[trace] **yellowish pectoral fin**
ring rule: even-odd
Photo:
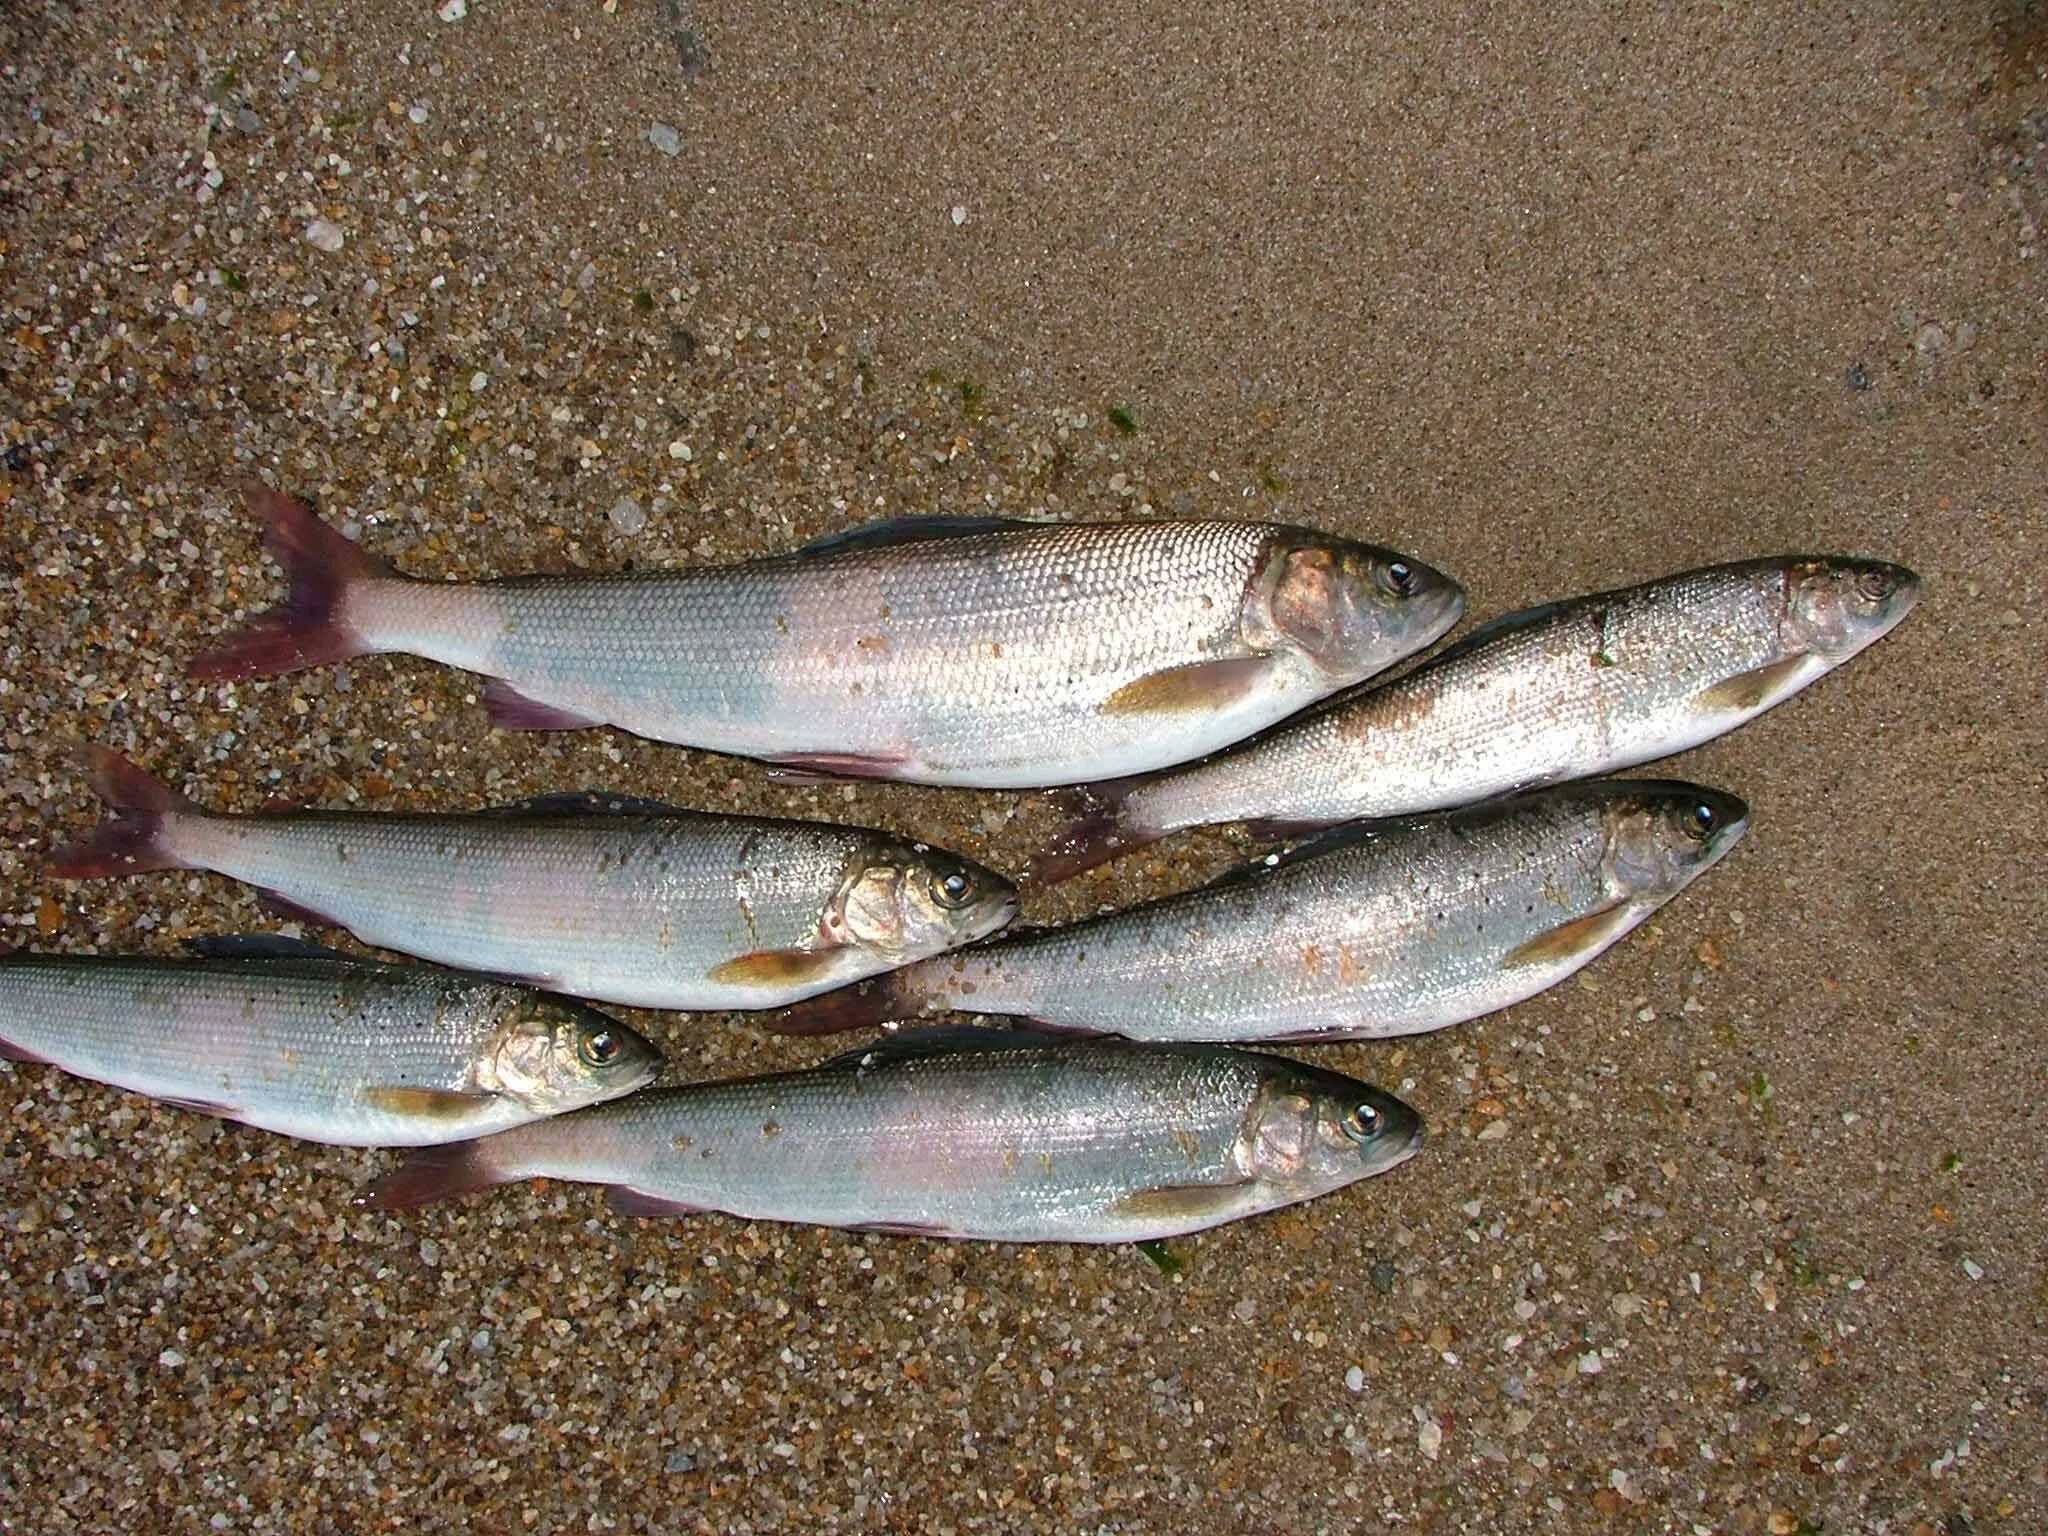
[[[1505,957],[1503,964],[1507,968],[1564,963],[1584,962],[1620,936],[1630,924],[1633,915],[1628,902],[1617,902],[1564,923],[1520,944]]]
[[[467,1118],[491,1103],[496,1096],[488,1093],[466,1092],[407,1086],[375,1086],[362,1089],[361,1097],[368,1106],[386,1113],[434,1121],[453,1121]]]
[[[707,972],[707,979],[717,984],[743,986],[782,986],[809,983],[829,978],[833,968],[834,952],[828,948],[817,950],[782,949],[751,952],[720,963]]]
[[[1098,712],[1104,715],[1162,715],[1198,713],[1227,707],[1244,699],[1269,676],[1273,665],[1268,658],[1233,658],[1189,664],[1146,675],[1120,687],[1102,702]]]
[[[1726,679],[1705,689],[1695,697],[1695,706],[1701,713],[1745,712],[1777,702],[1796,689],[1808,664],[1807,656],[1797,655],[1784,658]]]
[[[1246,1181],[1225,1184],[1163,1185],[1135,1191],[1118,1199],[1110,1208],[1112,1214],[1131,1218],[1169,1221],[1223,1219],[1239,1210]]]

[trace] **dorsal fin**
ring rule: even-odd
[[[944,515],[883,519],[822,537],[792,551],[790,558],[805,558],[979,534],[1033,525],[1018,519],[990,516],[960,516]]]
[[[515,818],[609,815],[629,816],[686,817],[704,814],[656,800],[602,790],[591,789],[543,794],[488,807],[475,813],[481,816]]]
[[[360,966],[371,966],[381,963],[373,957],[349,953],[281,934],[267,933],[246,933],[229,935],[203,935],[184,940],[185,947],[193,954],[205,959],[276,961],[341,961]]]
[[[947,1024],[896,1032],[820,1063],[820,1069],[862,1070],[893,1062],[926,1056],[1020,1049],[1071,1041],[1073,1036],[1020,1024],[989,1026]]]

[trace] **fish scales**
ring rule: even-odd
[[[624,1209],[712,1209],[744,1217],[1003,1240],[1107,1242],[1170,1235],[1303,1199],[1395,1165],[1420,1146],[1420,1123],[1405,1105],[1364,1085],[1288,1061],[1205,1048],[1142,1046],[1127,1042],[1007,1043],[1006,1032],[983,1031],[984,1042],[903,1054],[900,1042],[811,1071],[641,1094],[629,1102],[568,1118],[541,1135],[532,1127],[472,1144],[440,1171],[399,1172],[370,1201],[393,1205],[532,1176],[605,1184],[627,1192]],[[1346,1135],[1333,1116],[1361,1113],[1372,1128]]]
[[[1665,780],[1581,784],[1452,813],[1349,829],[1198,890],[1061,928],[1011,937],[897,971],[859,994],[838,993],[795,1008],[773,1026],[807,1033],[954,1010],[1023,1016],[1061,1028],[1105,1031],[1144,1040],[1235,1041],[1394,1036],[1441,1028],[1522,1001],[1590,961],[1727,853],[1746,830],[1747,809],[1736,797]]]
[[[1233,754],[1135,787],[1120,807],[1124,826],[1146,834],[1226,820],[1325,823],[1430,810],[1652,761],[1724,734],[1784,699],[1889,630],[1912,606],[1917,587],[1911,573],[1869,562],[1771,560],[1712,568],[1544,609],[1480,631],[1436,660],[1386,685],[1343,699]],[[1818,644],[1799,632],[1788,601],[1797,583],[1831,581],[1874,571],[1891,583],[1869,617],[1855,620],[1838,643]],[[1749,676],[1758,678],[1754,697],[1714,692]]]
[[[154,1097],[205,1108],[281,1134],[340,1145],[410,1145],[501,1130],[536,1118],[532,1098],[499,1091],[491,1049],[512,1016],[537,1001],[542,1026],[578,1024],[608,1032],[621,1046],[618,1068],[606,1085],[565,1098],[560,1108],[629,1090],[651,1079],[659,1060],[643,1040],[601,1016],[542,1000],[512,985],[442,971],[321,958],[199,961],[19,954],[0,959],[0,1035],[13,1049],[85,1077]],[[382,1090],[397,1090],[400,1103],[447,1095],[430,1114],[387,1108]]]
[[[1219,749],[1429,645],[1458,619],[1463,595],[1440,573],[1394,552],[1284,525],[1207,521],[963,526],[944,518],[856,531],[787,556],[692,571],[451,584],[403,578],[278,493],[257,487],[250,503],[270,521],[269,543],[292,577],[292,601],[192,664],[195,676],[260,676],[367,653],[408,652],[488,676],[485,699],[500,723],[531,729],[611,724],[651,738],[811,767],[929,783],[1008,788],[1077,782],[1153,769]]]

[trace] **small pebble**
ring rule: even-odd
[[[694,1470],[696,1464],[695,1459],[691,1454],[681,1451],[673,1451],[668,1454],[665,1464],[666,1471],[671,1474],[683,1474]]]
[[[1583,1375],[1599,1375],[1603,1369],[1603,1360],[1597,1351],[1589,1351],[1580,1357],[1578,1364],[1578,1372]]]
[[[1355,1394],[1362,1392],[1366,1380],[1364,1371],[1358,1365],[1351,1365],[1344,1374],[1344,1382],[1347,1390]]]
[[[443,4],[439,7],[436,14],[445,23],[457,23],[467,16],[467,0],[444,0]]]
[[[657,151],[666,156],[674,156],[679,153],[681,146],[681,137],[678,129],[666,123],[656,122],[647,131],[647,139]]]
[[[323,251],[330,253],[339,252],[343,247],[345,239],[344,232],[340,226],[323,218],[315,218],[308,223],[304,232],[306,242]]]
[[[951,210],[951,221],[955,227],[963,226],[968,219],[968,209],[963,205],[954,205]]]
[[[168,1348],[159,1353],[158,1364],[167,1369],[177,1369],[185,1363],[185,1357],[177,1350]]]
[[[635,534],[643,529],[647,522],[647,513],[638,501],[630,497],[625,497],[616,502],[609,510],[608,517],[614,528],[625,534]]]
[[[1435,1460],[1440,1452],[1443,1439],[1443,1431],[1440,1423],[1435,1418],[1425,1419],[1419,1429],[1417,1439],[1418,1447],[1423,1455],[1430,1460]]]
[[[1972,1260],[1966,1258],[1962,1262],[1963,1269],[1967,1277],[1973,1282],[1982,1280],[1986,1272],[1982,1267]]]
[[[407,115],[410,122],[416,125],[424,125],[429,119],[429,110],[423,105],[416,104],[409,108]]]
[[[477,371],[471,375],[468,387],[472,395],[480,393],[486,388],[489,382],[489,374],[483,371]]]

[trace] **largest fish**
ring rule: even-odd
[[[1115,1242],[1167,1238],[1311,1198],[1398,1165],[1421,1147],[1422,1122],[1402,1101],[1358,1081],[1279,1057],[1198,1046],[1159,1046],[1112,1040],[1055,1043],[1029,1031],[963,1031],[904,1036],[806,1071],[639,1094],[627,1102],[416,1156],[367,1192],[367,1204],[399,1208],[533,1176],[606,1184],[615,1209],[643,1216],[712,1209],[744,1217],[1005,1241]]]
[[[1414,558],[1297,527],[1217,521],[1065,525],[931,518],[862,528],[778,558],[698,570],[458,584],[406,579],[273,488],[257,485],[246,493],[292,583],[289,603],[190,665],[195,677],[221,679],[275,674],[370,653],[407,652],[488,676],[484,700],[500,725],[545,729],[610,724],[650,738],[822,771],[944,785],[1015,788],[1068,784],[1160,769],[1225,747],[1430,645],[1458,621],[1463,597],[1455,583]]]

